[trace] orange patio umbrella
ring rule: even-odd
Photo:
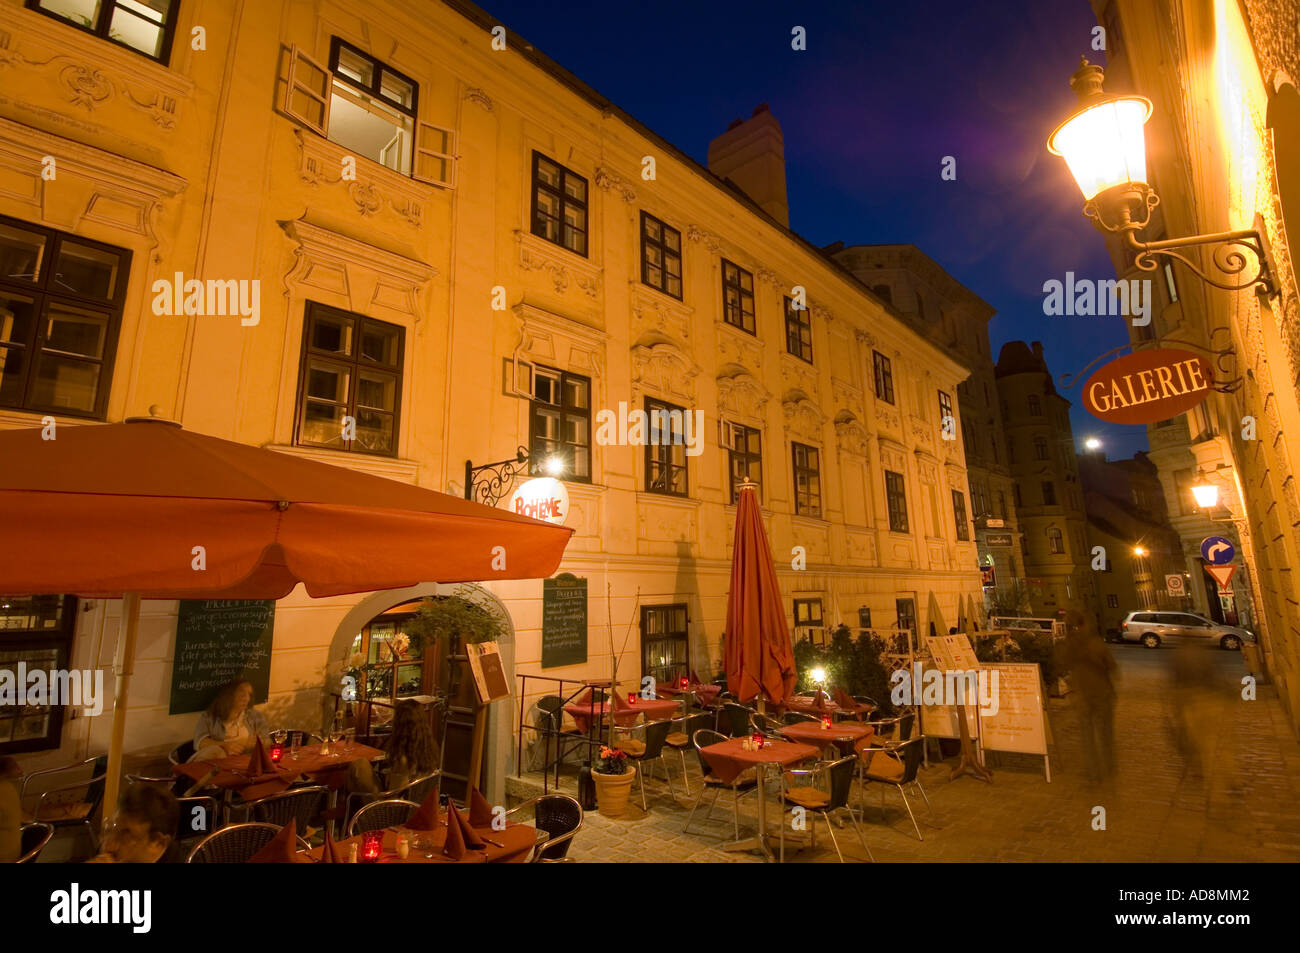
[[[121,763],[127,693],[133,666],[140,599],[280,599],[301,583],[316,598],[429,583],[548,577],[557,569],[572,530],[425,489],[268,450],[190,432],[169,421],[136,417],[122,424],[60,426],[49,440],[40,428],[0,432],[0,592],[17,595],[62,593],[124,600],[116,662],[117,678],[105,802],[114,803]]]
[[[742,702],[752,699],[761,693],[774,705],[780,705],[793,693],[797,678],[791,639],[771,554],[753,484],[742,484],[737,507],[731,581],[727,607],[725,662],[728,687]]]

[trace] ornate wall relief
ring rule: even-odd
[[[415,228],[422,227],[427,198],[434,188],[388,170],[377,172],[374,164],[358,162],[355,180],[343,180],[342,159],[353,154],[349,150],[317,135],[295,127],[294,131],[299,147],[299,178],[312,186],[333,186],[344,190],[363,218],[388,210]]]
[[[631,347],[633,380],[642,390],[677,398],[687,403],[688,407],[694,404],[696,399],[695,379],[701,371],[686,352],[670,341],[648,334]]]
[[[594,177],[595,184],[604,191],[613,191],[619,195],[625,203],[630,204],[636,202],[637,194],[625,180],[605,167],[597,167]]]
[[[834,419],[837,447],[841,452],[863,457],[869,457],[870,434],[856,417],[850,412],[846,410],[841,410]]]
[[[724,367],[717,378],[718,402],[719,409],[724,416],[749,420],[762,419],[765,406],[771,396],[757,378],[742,367],[730,365]]]
[[[818,443],[822,441],[822,429],[827,419],[817,404],[803,391],[793,388],[782,397],[782,407],[786,422],[786,430],[793,435]]]
[[[599,299],[602,286],[602,270],[576,257],[565,256],[557,251],[557,246],[521,230],[516,230],[514,234],[518,245],[520,266],[526,271],[540,271],[548,273],[556,294],[564,294],[573,288],[592,301]]]

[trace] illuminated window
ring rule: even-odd
[[[26,7],[64,21],[85,31],[164,63],[168,61],[175,25],[177,4],[169,0],[27,0]]]
[[[641,215],[642,223],[642,283],[680,300],[683,296],[682,283],[681,235],[679,231],[643,211]]]
[[[819,452],[817,448],[797,443],[792,443],[792,450],[795,490],[795,514],[816,518],[820,518],[821,514],[820,502],[821,498],[820,485]]]
[[[807,362],[812,363],[812,340],[810,315],[807,308],[796,308],[791,298],[786,296],[784,301],[787,347],[789,353]]]
[[[724,322],[752,334],[756,334],[755,321],[753,278],[751,273],[726,259],[722,259]]]
[[[534,151],[532,180],[533,192],[532,221],[532,234],[586,257],[588,237],[587,179]]]

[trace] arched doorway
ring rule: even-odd
[[[505,622],[499,643],[501,659],[508,681],[514,685],[515,635],[512,616],[499,598],[484,587],[470,583],[454,584],[423,584],[402,589],[385,590],[369,594],[345,616],[336,629],[330,645],[329,672],[340,672],[345,668],[359,636],[363,637],[362,647],[367,654],[400,630],[400,623],[424,598],[459,597],[494,607]],[[495,702],[488,707],[483,761],[487,780],[483,793],[493,805],[505,804],[504,780],[511,766],[515,703],[514,698]],[[432,660],[421,658],[397,666],[397,698],[408,697],[428,691],[433,687],[426,681]],[[323,695],[336,691],[337,685],[326,684]]]

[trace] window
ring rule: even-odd
[[[987,484],[981,481],[972,479],[969,483],[975,519],[986,518],[989,514],[989,500]]]
[[[588,252],[588,210],[587,179],[534,151],[532,174],[532,234],[586,257]]]
[[[642,282],[647,285],[680,300],[683,296],[682,285],[681,239],[680,232],[643,211],[641,216],[642,220]]]
[[[887,496],[887,506],[890,531],[894,532],[905,533],[909,531],[905,492],[903,475],[892,471],[885,471],[885,477]]]
[[[1040,435],[1034,437],[1033,440],[1035,459],[1044,461],[1049,459],[1049,448],[1048,443],[1045,437]]]
[[[0,216],[0,407],[100,419],[105,416],[131,257],[129,251]]]
[[[953,489],[952,495],[957,534],[957,540],[967,542],[970,538],[970,524],[967,517],[965,499],[961,491]]]
[[[291,51],[281,111],[291,118],[359,156],[378,163],[394,171],[434,185],[452,187],[455,167],[455,131],[418,120],[418,83],[335,36],[332,40],[329,67],[322,66],[294,45]]]
[[[943,390],[938,391],[939,409],[939,421],[941,428],[945,426],[945,423],[948,418],[954,418],[952,401],[950,395]]]
[[[795,307],[792,299],[786,296],[784,302],[787,349],[789,353],[807,362],[812,363],[812,342],[810,314],[807,308],[800,309]]]
[[[62,20],[87,32],[128,48],[163,63],[168,62],[175,26],[176,3],[171,0],[26,0],[28,8]]]
[[[533,474],[545,474],[545,465],[552,456],[558,456],[564,464],[563,478],[581,482],[591,482],[590,400],[591,383],[589,378],[539,366],[533,370],[533,399],[530,410],[530,469]]]
[[[898,598],[896,604],[897,628],[910,631],[915,634],[917,630],[917,625],[915,609],[915,600],[911,598]]]
[[[1058,529],[1054,528],[1047,529],[1047,535],[1049,546],[1049,553],[1054,554],[1061,554],[1065,553],[1062,532]]]
[[[68,669],[77,616],[77,601],[75,597],[58,595],[28,596],[0,596],[0,670],[15,684],[20,684],[17,673],[21,665],[29,672]],[[61,705],[37,704],[29,698],[24,705],[15,704],[12,698],[0,706],[0,756],[59,748],[65,707]]]
[[[795,598],[793,602],[794,622],[795,627],[813,627],[820,628],[824,626],[823,605],[821,598]]]
[[[792,443],[795,492],[795,514],[816,518],[821,517],[820,498],[819,449],[797,443]]]
[[[1056,506],[1057,502],[1054,483],[1051,481],[1042,481],[1041,486],[1043,505],[1048,506]]]
[[[858,609],[858,615],[859,627],[867,629],[873,628],[871,618],[871,608],[864,606]]]
[[[392,607],[363,625],[353,642],[351,654],[360,654],[369,668],[363,670],[357,690],[357,698],[407,698],[436,691],[434,679],[436,653],[425,653],[422,648],[410,643],[399,661],[394,662],[389,646],[398,636],[403,635],[405,626],[419,614],[423,600],[417,600]],[[396,682],[396,695],[392,689]]]
[[[688,478],[684,427],[685,409],[646,397],[645,404],[649,432],[646,447],[646,491],[655,493],[684,497],[688,495]]]
[[[1038,395],[1029,395],[1027,402],[1029,416],[1042,416],[1041,403],[1040,399]]]
[[[877,284],[871,289],[875,295],[888,304],[892,304],[892,290],[890,286],[886,284]]]
[[[747,481],[759,485],[755,492],[761,497],[761,443],[760,432],[756,429],[737,424],[723,422],[724,438],[728,453],[728,468],[730,487],[730,498],[732,505],[737,502],[739,494],[739,485]]]
[[[752,334],[756,334],[754,305],[753,278],[751,273],[727,260],[722,258],[724,319],[726,323]]]
[[[650,675],[660,682],[678,682],[690,672],[687,604],[643,606],[641,611],[642,677]]]
[[[389,456],[396,454],[402,383],[404,328],[309,301],[306,314],[301,378],[299,387],[297,444]]]
[[[895,402],[891,360],[879,352],[872,350],[875,394],[876,398],[892,405]]]

